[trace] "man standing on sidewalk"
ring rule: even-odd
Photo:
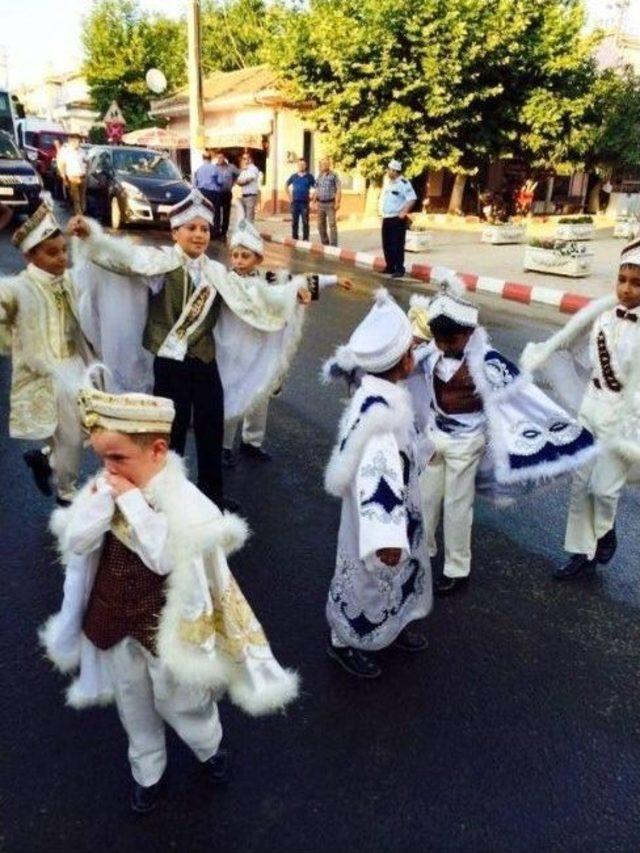
[[[72,202],[75,216],[84,214],[86,207],[86,192],[87,158],[85,152],[80,146],[80,136],[71,133],[64,151],[62,177],[67,187],[70,198]]]
[[[316,195],[318,222],[318,228],[322,244],[336,246],[338,242],[336,215],[341,203],[341,183],[339,177],[331,168],[331,159],[323,158],[320,162],[320,170],[316,182]]]
[[[211,154],[209,150],[205,149],[202,154],[202,163],[196,170],[194,176],[194,185],[213,205],[213,197],[212,186],[214,166],[211,161]]]
[[[228,162],[223,152],[218,152],[212,171],[212,179],[211,184],[212,192],[211,199],[214,209],[213,238],[225,238],[228,230],[232,197],[232,188],[239,174],[238,168]]]
[[[379,201],[379,213],[382,217],[382,246],[386,264],[385,273],[390,274],[392,278],[400,278],[405,274],[404,259],[406,231],[408,226],[408,214],[413,207],[417,198],[416,194],[410,182],[401,175],[402,165],[398,160],[394,159],[389,162]]]
[[[291,206],[292,220],[292,237],[297,240],[299,236],[299,220],[302,219],[303,240],[309,240],[309,208],[312,191],[316,184],[315,179],[309,172],[305,158],[298,158],[298,171],[290,176],[286,183],[286,187]]]
[[[242,190],[241,199],[241,203],[247,220],[251,222],[255,222],[255,213],[260,190],[260,185],[262,178],[262,173],[254,163],[251,154],[247,152],[241,157],[241,170],[236,181]]]

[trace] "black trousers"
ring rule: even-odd
[[[222,471],[222,453],[224,426],[224,402],[223,389],[215,360],[208,364],[198,359],[187,357],[183,362],[157,356],[154,361],[154,394],[172,399],[176,410],[169,446],[178,453],[184,455],[187,433],[193,415],[193,423],[197,457],[198,474],[197,487],[214,502],[219,503],[223,494]]]
[[[386,271],[392,273],[405,273],[404,263],[405,247],[405,242],[407,226],[407,220],[399,217],[387,217],[382,219],[382,244],[384,256],[386,264]]]
[[[219,191],[211,191],[210,199],[214,207],[213,237],[226,236],[229,226],[231,204],[232,202],[232,195],[231,191],[217,192]]]

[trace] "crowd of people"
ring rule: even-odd
[[[259,622],[230,571],[226,558],[245,541],[248,527],[223,489],[223,460],[232,465],[236,430],[243,421],[242,447],[252,447],[259,459],[269,399],[281,387],[303,335],[303,314],[327,286],[351,284],[334,276],[262,270],[264,246],[251,220],[251,192],[235,224],[227,192],[236,180],[249,189],[257,179],[248,157],[236,172],[219,158],[200,174],[205,185],[169,211],[173,247],[158,248],[107,235],[98,223],[76,214],[63,230],[47,201],[12,236],[26,263],[20,275],[0,281],[0,321],[12,363],[9,434],[37,445],[24,454],[38,490],[58,500],[51,524],[66,569],[62,605],[39,632],[48,657],[63,672],[75,674],[66,698],[74,708],[114,701],[128,738],[133,810],[142,814],[155,808],[166,763],[165,722],[189,745],[214,785],[226,781],[229,769],[216,702],[224,695],[252,716],[281,710],[298,696],[298,675],[275,660]],[[325,378],[346,382],[349,393],[325,476],[326,491],[342,501],[335,566],[326,602],[328,656],[353,677],[375,680],[383,673],[374,652],[389,647],[416,654],[428,647],[423,621],[432,608],[432,594],[452,595],[468,584],[472,564],[471,535],[475,490],[510,501],[545,479],[573,476],[565,545],[570,558],[554,572],[557,580],[571,580],[611,561],[617,546],[615,519],[618,498],[640,460],[640,240],[623,250],[613,295],[588,306],[546,342],[527,345],[519,367],[493,348],[475,307],[453,274],[435,271],[436,295],[413,297],[407,314],[383,287],[349,339],[324,366]],[[391,161],[381,203],[389,273],[402,272],[396,244],[415,196],[397,161]],[[76,480],[86,437],[98,459],[98,469],[80,489]],[[206,256],[210,238],[229,232],[230,269]],[[182,462],[189,427],[193,427],[197,461],[197,483],[189,482]],[[443,519],[444,575],[433,584],[430,560],[438,553],[437,529]],[[290,193],[320,188],[301,160]],[[327,168],[318,204],[335,202],[339,188]],[[553,401],[534,380],[541,374],[555,387]],[[69,267],[68,240],[74,240],[73,266]]]

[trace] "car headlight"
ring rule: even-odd
[[[146,200],[145,196],[138,187],[130,183],[125,181],[121,181],[120,185],[122,189],[125,193],[128,198],[140,200]]]
[[[32,162],[36,162],[38,158],[38,155],[36,151],[27,151],[26,154],[27,159]]]

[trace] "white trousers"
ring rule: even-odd
[[[256,447],[260,447],[264,441],[268,416],[269,402],[269,397],[257,407],[245,415],[242,426],[242,441],[247,444],[250,444]],[[234,445],[236,434],[240,419],[233,419],[225,423],[224,438],[223,444],[226,449],[232,449]]]
[[[148,786],[156,784],[163,774],[167,764],[164,722],[169,724],[202,763],[217,753],[222,737],[222,730],[213,691],[202,688],[193,688],[178,684],[164,665],[133,638],[127,637],[105,653],[114,688],[115,699],[120,719],[128,737],[129,743],[128,755],[133,777],[138,784]]]
[[[67,382],[60,382],[56,389],[56,402],[58,423],[55,432],[47,441],[43,451],[48,454],[53,473],[58,497],[65,500],[72,500],[75,494],[84,438],[77,406],[77,392],[80,382],[76,374],[83,376],[85,367],[79,359],[69,359],[67,373],[69,374]]]
[[[564,548],[570,553],[584,554],[591,559],[595,554],[598,540],[613,528],[620,495],[627,481],[629,466],[619,455],[610,451],[603,451],[590,463],[578,469],[572,480]],[[607,405],[607,401],[593,395],[588,395],[582,405],[580,416],[583,423],[602,441],[615,426],[618,407]]]
[[[444,561],[444,576],[454,578],[469,576],[471,559],[471,533],[473,518],[476,472],[484,450],[486,439],[484,432],[470,437],[453,437],[438,430],[432,430],[429,435],[435,446],[435,453],[421,476],[421,488],[427,544],[431,558],[437,554],[436,533],[441,515],[443,515]]]

